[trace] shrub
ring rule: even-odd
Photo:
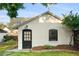
[[[7,35],[5,35],[3,41],[4,42],[11,40],[11,37]]]
[[[49,45],[44,45],[45,50],[46,49],[50,49],[54,47],[50,45]]]

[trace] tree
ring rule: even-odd
[[[48,7],[53,4],[54,5],[58,3],[41,3],[43,6]]]
[[[69,28],[70,28],[73,34],[72,34],[72,37],[74,37],[73,41],[74,40],[74,44],[76,44],[77,42],[79,42],[78,39],[79,39],[78,36],[79,34],[78,33],[79,33],[79,16],[78,13],[74,14],[72,13],[72,11],[70,11],[70,13],[68,15],[64,15],[64,18],[62,24],[63,24]],[[71,44],[72,39],[71,39],[70,44]],[[78,45],[74,45],[74,47]],[[75,41],[75,40],[77,40]],[[76,42],[76,43],[75,43]]]
[[[17,10],[22,9],[24,8],[22,3],[0,3],[0,10],[7,10],[8,11],[7,15],[11,18],[16,18],[17,14],[18,16]]]
[[[66,26],[72,30],[79,30],[79,17],[78,13],[74,14],[73,14],[71,10],[70,13],[68,15],[64,15],[64,18],[62,24],[66,25]]]

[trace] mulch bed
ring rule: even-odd
[[[43,47],[45,46],[40,46],[32,48],[33,52],[35,50],[53,50],[57,49],[62,50],[69,50],[76,51],[72,46],[66,45],[58,45],[58,46],[50,48],[51,49],[47,48]]]

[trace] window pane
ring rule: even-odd
[[[27,33],[30,35],[30,32]]]
[[[27,34],[28,36],[28,31]]]
[[[30,40],[30,38],[27,39]]]
[[[24,37],[27,37],[27,35],[24,35]]]
[[[24,36],[26,33],[28,32],[24,32]]]
[[[25,31],[24,34],[24,41],[30,41],[31,40],[30,36],[31,38],[30,34],[31,36],[31,32],[29,31]]]

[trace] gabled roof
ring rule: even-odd
[[[18,26],[14,26],[14,28],[18,28],[18,27],[28,23],[36,19],[36,18],[40,18],[39,17],[44,15],[49,14],[59,20],[61,20],[61,18],[53,14],[49,11],[47,11],[43,13],[34,17],[30,18],[29,20],[17,25]]]
[[[7,33],[7,31],[0,29],[0,33]]]

